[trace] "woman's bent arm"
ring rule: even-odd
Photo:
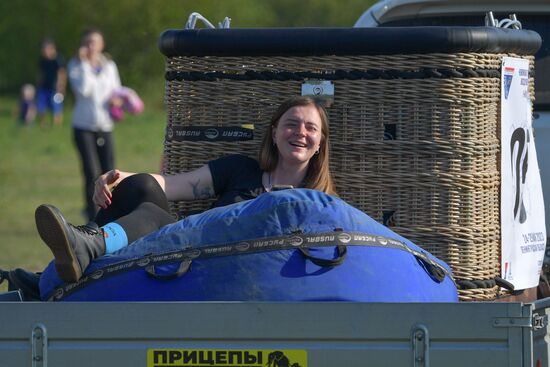
[[[193,171],[172,175],[163,175],[150,173],[157,181],[166,194],[168,201],[187,200],[185,201],[208,198],[215,195],[212,176],[208,165],[205,165]],[[112,196],[111,191],[124,179],[136,173],[122,171],[115,169],[102,174],[96,181],[95,185],[93,199],[95,204],[105,209],[111,204]]]

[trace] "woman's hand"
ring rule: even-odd
[[[124,178],[120,170],[115,169],[102,174],[95,182],[93,198],[93,202],[97,205],[104,209],[105,209],[111,204],[112,200],[112,191],[120,181]]]
[[[78,51],[78,56],[81,61],[88,61],[89,59],[89,48],[86,46],[81,46]]]

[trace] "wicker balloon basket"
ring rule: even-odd
[[[500,290],[494,281],[500,274],[500,155],[500,71],[503,56],[509,55],[529,58],[532,70],[533,59],[529,50],[500,47],[496,50],[475,46],[475,52],[469,50],[437,52],[437,48],[404,54],[391,51],[386,54],[374,47],[380,53],[339,50],[333,54],[304,54],[278,51],[255,55],[253,51],[206,51],[199,46],[173,42],[169,46],[161,41],[161,49],[166,56],[166,83],[167,131],[165,145],[165,172],[169,174],[190,170],[225,154],[238,153],[256,157],[271,116],[277,106],[290,96],[301,95],[305,81],[322,80],[333,85],[334,93],[329,99],[331,166],[339,194],[343,199],[448,263],[461,287],[459,294],[462,301],[494,300]],[[193,212],[207,209],[212,202],[200,201],[191,203],[177,202],[172,205],[173,212]],[[162,37],[173,39],[194,31],[170,31]],[[281,38],[276,29],[273,38]],[[366,30],[362,37],[371,37]]]

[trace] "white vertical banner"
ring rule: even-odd
[[[544,256],[546,236],[544,204],[532,126],[532,114],[529,90],[529,62],[525,59],[504,57],[501,75],[501,221],[501,264],[502,278],[513,284],[516,290],[537,286]]]

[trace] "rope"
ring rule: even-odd
[[[493,279],[475,280],[455,279],[456,284],[460,290],[471,289],[485,289],[492,288],[498,285],[503,288],[513,291],[515,287],[511,283],[499,277]]]

